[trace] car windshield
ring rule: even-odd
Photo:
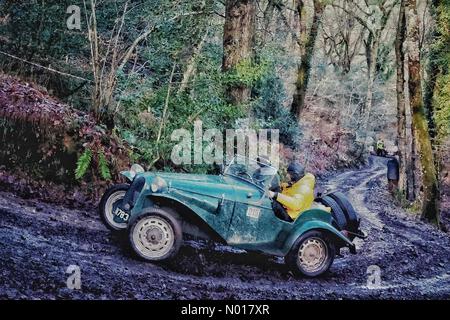
[[[270,187],[274,179],[277,175],[277,169],[269,165],[269,164],[252,160],[247,157],[237,155],[239,156],[234,157],[232,161],[227,165],[224,171],[224,175],[233,176],[251,183],[263,189]]]

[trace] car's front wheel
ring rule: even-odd
[[[335,246],[323,231],[314,230],[307,232],[298,238],[294,244],[290,252],[286,258],[286,262],[297,275],[304,275],[310,277],[316,277],[328,271],[334,261],[335,253]]]
[[[148,261],[156,262],[169,259],[176,255],[181,245],[182,239],[182,231],[181,226],[177,219],[167,210],[156,208],[152,208],[137,219],[130,228],[129,233],[129,239],[132,248],[138,256]]]
[[[119,184],[113,186],[106,190],[100,202],[99,207],[99,213],[102,220],[109,229],[113,231],[119,231],[127,229],[127,223],[119,223],[114,220],[114,212],[123,199],[127,191],[131,186],[128,184]]]

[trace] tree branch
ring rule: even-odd
[[[374,32],[365,21],[354,12],[333,2],[332,1],[331,6],[338,8],[342,10],[353,17],[365,28],[371,33],[375,33]]]
[[[275,3],[275,6],[280,15],[283,22],[288,29],[288,30],[293,38],[300,47],[303,45],[295,32],[289,24],[289,23],[286,17],[282,11],[284,6],[278,3]]]

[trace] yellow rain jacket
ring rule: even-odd
[[[290,187],[286,184],[282,184],[282,192],[277,194],[276,200],[283,205],[286,209],[289,216],[294,220],[300,215],[300,213],[310,208],[314,201],[314,196],[315,178],[313,174],[307,173],[304,177],[291,186]]]

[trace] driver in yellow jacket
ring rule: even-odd
[[[300,214],[300,213],[310,208],[314,200],[315,176],[309,173],[305,173],[304,167],[297,163],[291,163],[289,166],[287,171],[290,182],[286,184],[282,184],[282,189],[281,193],[269,191],[269,197],[275,200],[274,203],[274,213],[280,218],[287,221],[294,221]]]

